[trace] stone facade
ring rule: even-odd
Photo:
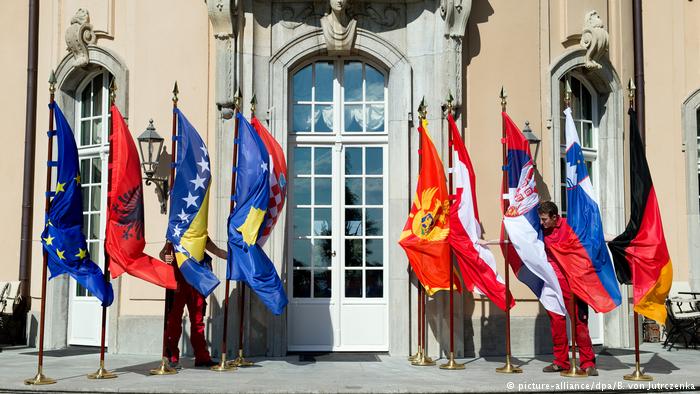
[[[214,175],[209,220],[212,239],[221,245],[225,242],[229,200],[234,99],[237,89],[243,96],[242,111],[248,116],[253,95],[257,97],[256,112],[286,151],[289,143],[291,75],[312,60],[362,59],[386,73],[388,154],[390,164],[387,211],[388,257],[389,353],[403,355],[415,350],[416,320],[416,289],[409,285],[406,256],[397,243],[415,187],[418,168],[417,104],[426,98],[429,129],[441,157],[448,157],[447,128],[442,107],[452,94],[457,118],[475,167],[480,211],[486,239],[498,238],[500,223],[500,110],[498,94],[503,85],[508,93],[508,113],[521,126],[527,121],[542,140],[536,160],[541,198],[560,202],[560,81],[567,76],[579,79],[593,95],[597,185],[606,233],[622,231],[628,211],[626,178],[627,148],[626,83],[633,74],[631,1],[590,0],[570,2],[486,0],[396,1],[211,0],[170,6],[168,1],[136,2],[66,0],[60,3],[41,4],[39,79],[55,68],[58,81],[57,99],[70,122],[75,122],[79,90],[94,73],[107,69],[118,85],[117,103],[137,136],[152,117],[162,136],[170,126],[170,91],[176,79],[180,87],[180,106],[209,145]],[[700,17],[700,4],[682,1],[665,6],[644,1],[648,154],[674,266],[674,291],[700,290],[700,260],[697,170],[697,112],[700,105],[700,55],[695,54],[700,35],[694,20]],[[109,348],[111,352],[159,354],[164,292],[135,278],[123,277],[113,281],[117,296],[109,315]],[[503,354],[503,313],[486,301],[467,293],[456,297],[455,343],[457,356]],[[528,289],[512,279],[517,304],[512,313],[512,342],[514,355],[550,352],[549,320]],[[272,316],[252,292],[246,291],[245,354],[277,356],[287,353],[288,315]],[[41,269],[40,230],[42,226],[45,138],[37,137],[37,147],[30,339],[34,338],[39,305]],[[47,348],[69,345],[70,281],[61,277],[48,282]],[[26,8],[8,3],[1,6],[3,57],[25,59]],[[434,358],[445,354],[449,344],[448,295],[440,293],[428,302],[428,351]],[[630,308],[626,304],[603,318],[603,343],[610,346],[630,346]],[[290,217],[283,215],[265,249],[287,283]],[[25,65],[7,64],[0,66],[14,97],[0,97],[0,107],[23,114]],[[158,202],[148,186],[145,191],[148,252],[156,254],[160,247],[167,217],[159,214]],[[224,288],[220,285],[209,300],[207,331],[213,353],[218,355],[222,326]],[[0,160],[9,188],[21,190],[21,176],[9,170],[21,161],[21,133],[12,133],[7,143],[18,147]],[[20,216],[11,212],[11,227],[1,230],[0,247],[11,252],[18,249]],[[238,286],[232,283],[229,352],[238,348]],[[17,280],[17,258],[0,263],[0,280]],[[39,131],[46,129],[48,112],[40,101],[38,116]],[[20,206],[20,196],[3,195],[0,200],[8,206]],[[9,128],[21,131],[23,115],[11,118]],[[214,273],[224,278],[225,263],[217,260]],[[49,86],[40,83],[39,97]]]

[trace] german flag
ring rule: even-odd
[[[669,293],[672,282],[673,270],[664,235],[661,217],[653,184],[645,154],[644,144],[641,139],[636,119],[636,112],[630,108],[630,171],[631,217],[624,232],[608,244],[612,253],[618,280],[621,284],[633,284],[634,310],[640,314],[656,321],[661,324],[665,324],[666,314],[664,303]]]

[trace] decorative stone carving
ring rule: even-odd
[[[216,38],[223,39],[234,36],[237,32],[237,14],[238,0],[208,0],[208,15]]]
[[[357,19],[365,18],[384,28],[392,28],[398,25],[399,22],[400,10],[391,4],[384,5],[382,9],[378,4],[369,3],[365,3],[348,10],[348,14]]]
[[[608,50],[608,33],[605,29],[602,21],[597,11],[591,11],[586,14],[580,44],[586,50],[585,59],[585,67],[589,69],[598,69],[603,68],[598,61],[602,59]]]
[[[317,12],[313,4],[307,4],[306,6],[298,10],[289,5],[284,6],[281,11],[283,21],[281,23],[285,28],[294,29],[304,24],[309,24],[312,20],[320,18],[325,15],[321,12]]]
[[[88,9],[79,8],[71,19],[70,24],[66,31],[66,39],[67,49],[73,56],[75,60],[75,65],[81,67],[86,66],[90,61],[89,57],[88,46],[95,43],[96,39],[90,19]]]
[[[470,15],[472,4],[472,0],[441,0],[441,14],[445,21],[445,36],[454,37],[463,37],[465,34],[467,23]]]
[[[356,35],[357,21],[349,16],[347,10],[347,6],[348,0],[330,0],[330,12],[325,15],[321,18],[321,25],[326,42],[329,54],[334,55],[338,55],[349,54],[354,42]]]

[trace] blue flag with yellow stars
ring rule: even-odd
[[[228,220],[228,256],[227,279],[245,281],[256,293],[273,314],[281,315],[288,301],[280,279],[273,264],[257,242],[262,235],[262,229],[269,202],[269,164],[270,156],[263,142],[253,127],[241,114],[236,114],[239,124],[239,140],[233,142],[238,144],[238,163],[234,170],[237,174],[234,198],[236,205]]]
[[[166,238],[173,244],[178,267],[186,282],[206,298],[218,285],[219,281],[211,269],[211,258],[205,253],[205,249],[208,237],[208,205],[211,180],[210,162],[207,149],[199,134],[182,113],[179,109],[175,109],[178,125],[178,134],[175,138],[177,142],[176,174],[170,198],[169,223]]]
[[[41,235],[43,247],[48,256],[48,267],[51,274],[50,279],[62,274],[66,273],[73,277],[76,281],[101,301],[103,306],[109,306],[113,302],[114,296],[111,284],[106,280],[100,267],[91,260],[83,231],[83,207],[80,179],[78,152],[74,135],[59,106],[52,102],[49,107],[54,110],[56,125],[55,134],[58,146],[57,152],[58,160],[47,164],[51,166],[57,166],[57,181],[54,192],[48,192],[52,198],[46,218],[45,228]],[[50,137],[54,135],[54,131],[49,131]]]

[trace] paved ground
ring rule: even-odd
[[[496,374],[493,369],[502,365],[503,358],[482,358],[459,360],[466,363],[466,369],[461,371],[447,371],[434,367],[413,367],[402,357],[366,354],[334,354],[315,356],[299,355],[273,359],[256,359],[257,366],[224,373],[213,372],[206,369],[194,369],[192,360],[184,360],[182,370],[175,376],[148,376],[148,370],[159,364],[155,357],[126,355],[107,355],[106,366],[118,374],[118,378],[109,380],[88,380],[85,375],[97,369],[99,357],[91,349],[71,348],[66,350],[46,352],[44,366],[45,374],[58,380],[57,384],[45,386],[25,386],[22,381],[35,375],[37,359],[35,349],[6,349],[0,353],[0,392],[41,391],[54,392],[201,393],[244,392],[265,393],[309,392],[320,393],[348,392],[357,393],[391,392],[395,393],[418,392],[555,392],[606,391],[613,390],[625,392],[670,391],[684,392],[700,390],[700,350],[680,350],[666,351],[658,344],[643,344],[641,359],[648,373],[654,376],[654,382],[636,384],[622,380],[623,375],[630,372],[634,358],[633,351],[626,349],[606,349],[598,351],[599,377],[573,379],[540,372],[552,356],[521,357],[515,360],[525,372],[517,375]]]

